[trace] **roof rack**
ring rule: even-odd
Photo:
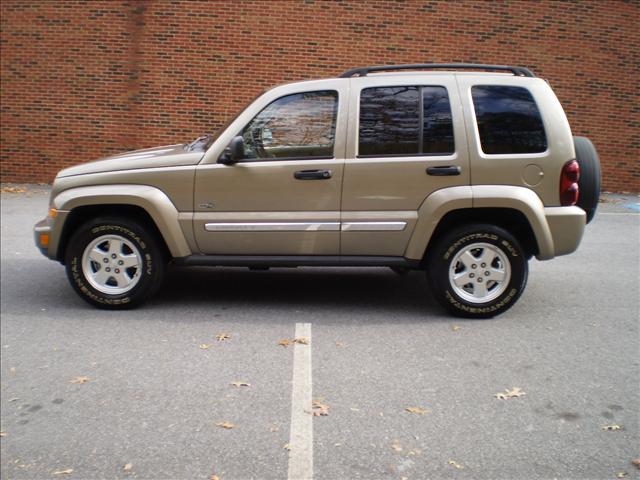
[[[399,65],[362,67],[349,70],[341,74],[339,78],[347,78],[357,76],[365,76],[369,73],[382,71],[426,69],[468,69],[485,70],[508,71],[512,72],[516,76],[535,77],[534,73],[525,67],[480,64],[460,63],[452,63],[450,64],[413,64]]]

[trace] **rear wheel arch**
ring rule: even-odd
[[[525,214],[516,209],[508,208],[468,208],[452,210],[446,213],[439,221],[428,242],[422,257],[421,266],[426,267],[426,260],[430,251],[442,236],[456,229],[466,225],[479,223],[492,225],[504,229],[516,238],[529,258],[539,253],[539,248],[535,234]]]

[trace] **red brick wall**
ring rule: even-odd
[[[640,191],[640,99],[637,86],[640,70],[640,5],[633,1],[528,2],[410,1],[221,1],[199,2],[163,1],[53,1],[1,0],[1,171],[2,181],[49,182],[59,168],[119,151],[182,141],[215,129],[265,87],[287,81],[337,75],[346,69],[362,65],[426,62],[475,62],[523,65],[549,80],[567,112],[574,134],[590,136],[602,156],[604,189],[614,191]]]

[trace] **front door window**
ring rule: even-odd
[[[332,158],[334,154],[334,146],[338,96],[337,91],[318,91],[293,94],[282,97],[272,102],[261,111],[241,132],[244,142],[245,159],[251,160]]]

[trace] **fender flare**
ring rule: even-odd
[[[72,188],[61,192],[52,200],[52,206],[61,211],[70,211],[74,208],[95,205],[106,205],[113,204],[138,206],[146,211],[155,223],[173,257],[183,257],[193,254],[189,246],[179,223],[179,212],[166,194],[157,188],[145,185],[114,185],[92,186]]]
[[[459,209],[482,208],[506,208],[519,211],[525,216],[530,225],[536,239],[538,250],[537,259],[542,260],[552,259],[555,255],[553,238],[545,214],[544,205],[536,193],[528,188],[504,185],[481,185],[479,186],[460,186],[441,189],[434,192],[427,197],[418,210],[418,219],[411,238],[406,248],[404,256],[411,259],[422,259],[431,238],[439,223],[446,214]]]

